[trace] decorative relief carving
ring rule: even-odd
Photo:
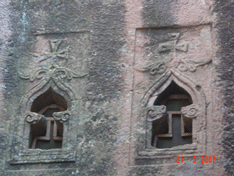
[[[63,59],[68,60],[69,50],[68,46],[67,48],[60,51],[59,52],[59,47],[61,43],[61,41],[59,40],[49,40],[50,47],[50,51],[48,54],[47,52],[43,55],[41,57],[38,55],[40,57],[40,61],[38,62],[46,61],[44,60],[50,59],[52,61],[58,61],[59,59],[63,60],[65,60]]]
[[[198,61],[198,62],[190,60],[186,60],[184,59],[180,60],[178,65],[175,67],[177,68],[181,71],[184,72],[188,71],[193,72],[195,72],[197,67],[200,66],[202,66],[207,64],[212,61],[211,57],[210,59]]]
[[[205,129],[199,129],[202,121],[206,122],[206,102],[201,86],[200,89],[195,82],[194,78],[191,74],[185,75],[188,73],[198,71],[199,67],[210,63],[212,57],[211,44],[211,40],[203,40],[202,37],[204,30],[209,37],[210,30],[209,26],[202,26],[191,30],[190,28],[170,29],[145,29],[137,30],[134,68],[138,71],[147,73],[149,77],[138,72],[135,73],[136,77],[134,80],[134,92],[137,92],[134,96],[135,101],[133,108],[137,107],[134,111],[134,115],[139,122],[138,128],[144,127],[144,130],[133,132],[136,137],[136,157],[141,162],[147,162],[148,158],[157,160],[158,158],[172,156],[176,153],[182,153],[186,152],[190,155],[203,153],[205,152],[204,148],[198,148],[205,143]],[[181,111],[175,112],[171,110],[170,111],[164,106],[154,106],[155,103],[159,104],[159,100],[164,99],[166,95],[165,90],[175,90],[169,85],[176,84],[190,95],[191,100],[194,104],[185,107],[181,107]],[[167,137],[171,139],[174,131],[172,127],[173,120],[179,116],[181,120],[179,124],[182,128],[177,132],[181,133],[181,137],[189,138],[192,139],[192,143],[184,145],[175,146],[171,148],[164,148],[157,147],[160,139]],[[203,138],[199,137],[200,132],[201,133]],[[202,127],[206,128],[206,123]],[[163,96],[159,98],[160,94]]]
[[[148,72],[152,75],[160,74],[164,73],[167,69],[166,64],[165,66],[165,62],[156,62],[158,63],[153,63],[146,66],[147,67],[139,68],[135,68],[136,70],[144,72]]]
[[[147,121],[150,121],[151,122],[159,119],[166,115],[166,106],[162,105],[160,106],[152,106],[147,108],[147,110],[148,116]]]
[[[182,72],[190,71],[191,72],[195,72],[198,66],[202,66],[207,64],[212,60],[211,58],[207,59],[202,59],[199,61],[188,59],[184,55],[189,52],[189,46],[190,46],[189,42],[182,40],[180,40],[180,33],[168,33],[167,39],[168,41],[161,43],[159,43],[154,51],[155,58],[153,58],[144,67],[136,67],[134,68],[138,71],[145,72],[149,72],[150,74],[151,75],[162,74],[166,72],[166,71],[170,71],[173,68],[177,69]],[[179,58],[179,53],[183,53],[185,54],[180,55],[184,57],[183,59]],[[194,45],[194,42],[193,44],[190,45]]]
[[[183,41],[179,43],[178,43],[180,35],[180,33],[169,33],[168,35],[171,39],[173,41],[169,41],[164,43],[160,43],[159,46],[159,52],[168,52],[166,51],[174,52],[176,54],[177,51],[186,52],[187,52],[188,48],[188,43],[184,41]]]
[[[73,78],[81,78],[87,75],[88,74],[79,75],[71,70],[67,68],[63,67],[59,67],[53,64],[50,67],[46,68],[41,68],[37,69],[34,73],[30,74],[32,75],[28,74],[26,75],[19,73],[19,76],[23,79],[29,79],[33,82],[36,79],[40,79],[45,78],[47,80],[53,77],[59,77],[63,79],[66,78],[69,80]]]
[[[45,119],[44,115],[32,112],[28,112],[26,115],[25,119],[28,123],[33,124],[35,124],[39,122],[40,120]],[[68,121],[71,115],[72,114],[68,111],[63,111],[65,112],[55,112],[53,113],[53,117],[54,117],[56,121],[58,121],[62,123]]]
[[[28,112],[26,115],[25,119],[28,123],[33,124],[35,124],[39,122],[41,120],[46,118],[42,115],[37,113],[32,112]]]
[[[181,111],[184,116],[190,118],[194,118],[198,116],[199,114],[199,109],[200,109],[198,105],[197,104],[194,104],[184,107],[181,108]]]
[[[86,76],[86,73],[79,74],[75,72],[77,70],[71,68],[71,66],[80,70],[83,70],[86,65],[76,63],[85,59],[75,58],[71,57],[70,50],[74,55],[85,57],[88,50],[83,44],[84,51],[78,51],[75,49],[82,45],[78,43],[77,38],[71,38],[70,35],[63,41],[59,40],[48,40],[48,47],[42,49],[40,45],[38,49],[42,53],[33,55],[35,60],[38,60],[34,64],[38,66],[25,73],[19,72],[19,77],[23,79],[30,80],[34,84],[26,93],[22,98],[20,102],[19,115],[18,119],[20,120],[19,124],[24,124],[24,130],[22,130],[23,125],[19,126],[16,126],[15,130],[20,131],[19,135],[22,136],[18,141],[18,136],[14,136],[14,138],[18,143],[12,145],[13,150],[11,160],[11,164],[34,163],[65,162],[74,162],[76,155],[77,127],[76,119],[70,117],[77,116],[75,109],[78,107],[79,101],[73,88],[68,85],[68,81],[74,78],[80,78]],[[34,112],[30,112],[33,101],[42,94],[51,89],[58,93],[67,103],[67,111],[60,112],[56,112],[52,114],[54,118],[49,117],[45,117],[42,115]],[[57,133],[63,134],[63,141],[61,149],[56,148],[52,148],[49,150],[33,150],[29,149],[30,134],[31,132],[36,136],[41,136],[41,131],[46,131],[49,123],[52,124],[52,120],[54,125],[58,127]],[[40,41],[45,42],[45,37],[40,35],[39,45]],[[69,44],[72,47],[65,47]],[[44,52],[48,48],[48,52]],[[69,120],[70,123],[65,123]]]
[[[49,41],[51,53],[45,53],[44,55],[40,56],[36,54],[35,55],[40,58],[39,62],[45,61],[46,60],[50,60],[50,63],[48,67],[41,67],[37,69],[36,70],[36,71],[32,73],[28,73],[24,74],[20,72],[18,73],[21,79],[28,79],[33,82],[34,81],[37,79],[41,79],[43,78],[47,80],[54,77],[54,78],[58,77],[63,79],[68,78],[66,79],[70,80],[74,77],[75,78],[81,78],[87,75],[88,74],[84,74],[80,75],[76,73],[70,69],[63,66],[61,65],[65,65],[63,61],[64,60],[68,60],[69,58],[68,48],[59,51],[59,46],[61,43],[61,41],[57,40],[53,40],[55,41]]]
[[[66,111],[62,112],[54,112],[53,114],[53,118],[54,116],[55,120],[60,122],[61,123],[65,122],[70,118],[71,114],[69,111]]]

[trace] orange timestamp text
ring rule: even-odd
[[[215,156],[201,156],[201,163],[215,163]],[[177,156],[176,159],[177,157],[176,163],[183,163],[184,159],[183,160],[183,156]],[[197,162],[197,157],[195,156],[193,156],[193,160],[194,158],[193,163],[195,163]]]

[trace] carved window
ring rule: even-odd
[[[145,132],[143,131],[136,132],[137,138],[140,142],[136,143],[137,148],[136,153],[137,154],[136,161],[142,163],[142,160],[148,164],[152,164],[154,159],[155,163],[159,158],[168,158],[180,155],[194,156],[196,154],[205,154],[206,134],[206,107],[205,98],[200,86],[194,83],[186,77],[173,71],[174,72],[169,72],[152,86],[144,95],[141,101],[145,106],[138,106],[139,110],[137,111],[139,123],[140,128],[145,128]]]
[[[71,52],[70,45],[75,47],[78,39],[73,37],[62,40],[55,39],[56,36],[50,36],[47,44],[40,47],[40,53],[31,53],[35,56],[42,59],[36,59],[32,65],[39,66],[32,69],[30,65],[28,71],[20,69],[18,74],[21,79],[31,81],[25,84],[26,89],[24,94],[21,98],[18,105],[14,120],[12,122],[14,129],[12,144],[11,164],[39,163],[70,162],[75,162],[76,158],[78,128],[80,116],[80,100],[77,95],[81,96],[84,87],[78,87],[74,90],[71,84],[71,80],[85,77],[87,73],[78,74],[72,68],[71,70],[69,61],[78,54],[75,52]],[[79,64],[73,67],[78,67],[85,70],[85,65]],[[48,37],[41,35],[40,40],[46,41]],[[89,38],[89,32],[84,36],[85,40]],[[80,79],[82,86],[85,82]],[[79,36],[79,37],[83,42],[83,37]]]
[[[74,162],[76,154],[77,131],[77,125],[75,117],[78,117],[77,111],[75,111],[77,104],[75,94],[68,89],[65,89],[62,84],[59,80],[56,86],[52,81],[45,86],[38,87],[39,91],[32,90],[32,95],[30,92],[23,98],[21,103],[26,105],[26,109],[21,107],[20,123],[17,127],[17,131],[24,129],[21,134],[23,138],[14,138],[18,141],[13,147],[13,151],[12,155],[11,164],[36,163],[63,162]]]
[[[35,148],[45,149],[58,148],[62,148],[63,132],[63,124],[57,121],[53,118],[53,113],[56,112],[62,111],[66,110],[64,108],[60,106],[55,104],[50,104],[52,105],[47,106],[38,112],[38,114],[43,114],[44,116],[42,121],[41,119],[41,123],[33,124],[31,126],[30,148],[34,149]]]
[[[170,86],[160,95],[154,103],[155,107],[165,111],[165,113],[159,118],[152,121],[152,133],[151,146],[158,148],[169,148],[174,147],[179,145],[190,144],[192,143],[192,118],[185,117],[181,111],[182,107],[185,107],[192,104],[191,96],[184,90],[178,86],[173,82],[172,82]],[[154,116],[150,110],[148,113],[149,116]]]
[[[59,95],[50,88],[49,90],[48,90],[43,94],[38,97],[33,103],[31,109],[34,115],[40,117],[39,120],[34,121],[33,120],[30,128],[29,148],[36,149],[34,148],[47,149],[58,148],[62,148],[63,134],[63,123],[60,122],[55,120],[54,116],[56,116],[56,112],[65,111],[67,108],[67,104],[65,100]],[[32,115],[29,114],[26,119],[30,122]]]

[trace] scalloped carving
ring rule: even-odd
[[[151,122],[159,119],[166,115],[166,106],[164,105],[160,105],[162,106],[152,106],[147,108],[147,110],[148,116],[147,121],[150,121]]]
[[[28,123],[33,124],[35,124],[39,122],[40,120],[45,119],[44,115],[32,112],[28,112],[25,117],[25,119]]]
[[[200,112],[199,113],[200,109],[199,105],[195,104],[194,104],[184,107],[181,108],[181,111],[184,116],[190,118],[194,118],[198,116],[199,116]]]
[[[60,122],[61,123],[68,121],[71,115],[72,114],[68,111],[63,111],[65,112],[54,112],[53,114],[53,118],[54,116],[55,120]]]

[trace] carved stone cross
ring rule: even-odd
[[[180,33],[169,33],[169,35],[168,33],[169,37],[173,40],[159,44],[159,51],[160,53],[165,52],[173,52],[174,58],[176,57],[177,51],[183,52],[187,52],[188,48],[188,43],[184,41],[181,41],[179,44],[178,41],[179,41]]]

